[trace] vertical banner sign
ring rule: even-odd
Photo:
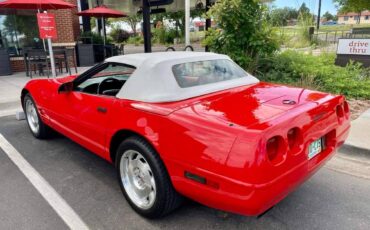
[[[40,38],[42,39],[46,39],[50,38],[55,39],[57,38],[57,33],[55,21],[55,15],[50,13],[37,13],[37,18],[39,30]]]

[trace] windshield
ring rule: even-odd
[[[185,88],[209,84],[219,82],[231,80],[233,79],[247,77],[247,73],[234,63],[232,61],[225,59],[221,59],[219,60],[212,60],[193,62],[184,63],[175,65],[172,68],[173,73],[178,84],[181,88]]]
[[[107,66],[107,67],[93,75],[85,81],[78,85],[77,88],[79,91],[83,91],[83,89],[90,86],[94,84],[98,84],[104,80],[108,78],[113,78],[118,80],[124,82],[128,79],[135,70],[135,68],[133,67],[128,66],[119,64],[112,63]]]

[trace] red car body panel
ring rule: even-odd
[[[174,187],[178,192],[207,206],[246,215],[259,215],[277,203],[308,178],[332,156],[348,135],[350,124],[348,110],[342,118],[338,117],[336,110],[338,105],[343,107],[344,97],[308,90],[265,83],[239,87],[178,102],[164,103],[148,103],[119,99],[114,97],[73,92],[58,94],[58,89],[62,83],[73,80],[75,76],[46,80],[31,80],[24,89],[29,91],[35,100],[43,120],[48,125],[105,159],[112,162],[110,150],[112,139],[116,133],[122,130],[130,131],[144,137],[159,153],[168,171]],[[287,132],[293,128],[299,128],[302,137],[298,146],[286,151],[279,162],[275,164],[271,163],[266,154],[266,144],[269,138],[279,135],[283,137],[284,143],[288,145]],[[308,147],[311,142],[325,136],[326,148],[312,159],[308,160]],[[185,171],[206,178],[208,184],[202,184],[184,177]],[[107,111],[103,114],[96,109],[103,106]],[[286,100],[296,103],[281,103]]]

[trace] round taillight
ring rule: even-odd
[[[278,164],[282,162],[285,158],[286,148],[283,137],[279,136],[274,136],[267,141],[266,148],[267,156],[269,160],[272,164]]]
[[[342,123],[342,122],[344,118],[344,113],[343,109],[341,105],[338,105],[336,108],[336,113],[338,118],[338,122],[341,123]]]
[[[296,149],[297,148],[298,148],[301,143],[301,138],[300,129],[296,127],[297,128],[293,128],[288,131],[287,136],[288,140],[288,144],[289,148],[291,151]]]

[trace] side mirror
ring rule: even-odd
[[[73,83],[72,81],[70,82],[63,83],[62,86],[61,84],[58,90],[59,95],[61,93],[67,93],[73,91]]]

